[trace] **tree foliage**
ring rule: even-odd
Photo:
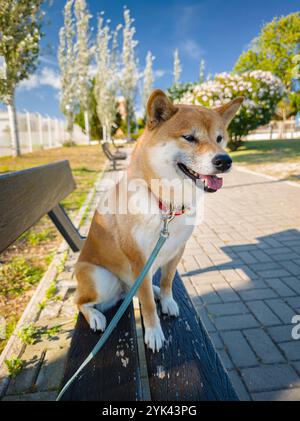
[[[153,88],[154,77],[153,70],[153,62],[155,58],[154,57],[150,51],[148,51],[146,58],[146,65],[145,67],[143,77],[144,75],[142,102],[144,110],[146,110],[146,105]]]
[[[2,57],[2,74],[5,70],[5,78],[1,78],[0,89],[0,101],[6,104],[12,103],[16,86],[21,81],[28,78],[36,69],[38,62],[38,58],[40,47],[40,41],[42,34],[41,27],[43,15],[41,8],[43,0],[0,0],[0,57]]]
[[[253,40],[249,49],[240,56],[234,68],[238,72],[243,72],[257,69],[271,72],[283,81],[286,91],[286,97],[281,105],[286,109],[286,116],[293,114],[297,111],[296,107],[299,99],[295,97],[300,96],[299,87],[295,80],[299,78],[299,72],[295,71],[297,64],[295,59],[300,53],[300,12],[296,12],[280,18],[275,18],[263,27],[258,37]]]
[[[58,63],[59,61],[60,73],[61,89],[60,104],[61,110],[67,117],[67,128],[69,133],[71,133],[73,128],[73,121],[75,109],[77,104],[76,87],[77,79],[76,66],[75,35],[76,35],[73,15],[72,11],[74,0],[67,0],[64,10],[64,26],[60,29],[59,36]]]
[[[180,82],[180,78],[182,71],[182,69],[179,54],[178,50],[177,48],[174,52],[173,71],[173,85],[177,86]]]

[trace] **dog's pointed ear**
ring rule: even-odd
[[[152,92],[149,98],[147,105],[147,125],[150,130],[154,129],[156,127],[164,121],[166,121],[170,118],[177,112],[178,108],[175,106],[173,104],[162,90],[157,89]]]
[[[224,120],[225,126],[228,126],[231,121],[235,115],[243,101],[244,101],[244,97],[237,97],[231,101],[215,109],[221,116]]]

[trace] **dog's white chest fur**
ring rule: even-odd
[[[183,214],[175,217],[169,224],[169,236],[154,263],[153,268],[153,272],[167,263],[174,258],[174,257],[185,244],[188,239],[191,235],[194,227],[186,224],[186,218]],[[146,259],[149,257],[159,237],[162,226],[162,222],[161,215],[145,215],[143,224],[136,225],[133,229],[132,235]]]

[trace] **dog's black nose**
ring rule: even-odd
[[[229,155],[225,154],[217,154],[212,160],[213,165],[217,168],[216,169],[222,172],[226,171],[230,168],[232,164],[232,160]]]

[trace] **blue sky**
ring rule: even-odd
[[[206,71],[214,74],[223,71],[230,71],[241,53],[258,33],[262,25],[270,20],[275,16],[285,15],[299,10],[299,0],[123,0],[87,0],[92,16],[91,27],[96,27],[96,15],[105,10],[105,17],[111,19],[111,27],[115,27],[118,23],[122,22],[123,6],[126,5],[135,19],[136,33],[136,38],[139,42],[137,50],[140,66],[144,68],[146,52],[150,49],[155,56],[154,68],[156,73],[155,87],[166,88],[172,83],[173,50],[178,47],[183,69],[181,81],[192,81],[198,78],[199,70],[199,63],[202,57],[206,63]],[[17,90],[16,105],[19,110],[26,109],[30,111],[36,111],[53,116],[61,116],[59,109],[59,87],[58,68],[56,54],[58,42],[58,32],[63,23],[63,14],[64,0],[52,0],[46,4],[46,22],[44,26],[45,37],[43,38],[40,64],[36,73]]]

